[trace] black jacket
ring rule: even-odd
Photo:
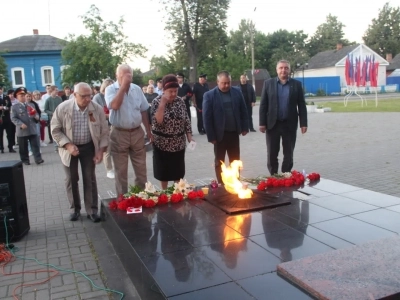
[[[265,126],[269,130],[273,128],[278,118],[278,103],[277,82],[277,78],[272,78],[265,81],[262,90],[259,114],[259,126]],[[289,98],[288,117],[287,121],[290,129],[296,130],[298,126],[298,118],[300,121],[300,127],[307,127],[307,110],[304,97],[304,93],[300,82],[294,79],[289,79]]]

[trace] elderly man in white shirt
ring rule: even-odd
[[[132,83],[132,69],[129,65],[123,64],[117,67],[116,74],[117,82],[107,87],[105,91],[105,98],[107,106],[110,111],[109,120],[111,124],[110,141],[111,154],[114,162],[116,191],[118,195],[127,193],[128,189],[128,155],[130,158],[135,174],[135,184],[144,189],[147,180],[146,157],[146,152],[144,138],[145,134],[141,126],[142,121],[148,138],[152,141],[152,136],[147,111],[149,105],[140,87]]]

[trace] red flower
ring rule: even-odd
[[[120,194],[117,199],[117,202],[123,201],[125,199],[123,195],[124,194]]]
[[[172,194],[171,197],[171,202],[173,203],[177,203],[183,200],[183,195],[180,193],[176,193],[178,194]]]
[[[289,187],[293,185],[293,183],[292,179],[288,179],[284,180],[284,185],[287,187]]]
[[[109,205],[109,209],[114,210],[116,210],[118,208],[118,204],[116,200],[114,200],[110,202]]]
[[[164,204],[168,203],[168,196],[165,194],[161,194],[158,198],[158,204]]]
[[[198,190],[197,193],[197,197],[200,198],[204,198],[204,194],[202,190]]]
[[[137,208],[142,206],[143,204],[143,199],[139,197],[135,196],[131,196],[129,199],[130,207],[132,207]]]
[[[36,110],[29,105],[27,105],[28,114],[31,116],[35,116],[36,114]]]
[[[274,180],[272,183],[273,187],[279,187],[280,185],[280,181],[278,180]]]
[[[257,190],[261,191],[265,191],[265,190],[267,187],[267,182],[263,181],[262,182],[261,181],[257,187]]]
[[[193,200],[197,198],[198,197],[197,192],[198,191],[190,191],[188,194],[188,198],[189,200]]]
[[[157,204],[152,200],[143,200],[143,206],[149,208],[153,207]]]
[[[119,202],[118,203],[118,209],[121,210],[126,211],[128,207],[130,207],[129,203],[129,199],[124,199],[126,200],[123,200]]]

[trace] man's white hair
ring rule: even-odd
[[[81,82],[79,83],[74,86],[74,90],[75,92],[79,92],[82,87],[83,87],[87,88],[91,90],[91,88],[89,84],[84,82]]]
[[[122,64],[118,66],[116,70],[116,74],[119,74],[120,71],[125,70],[130,70],[128,71],[132,72],[132,68],[127,64]]]

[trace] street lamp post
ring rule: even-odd
[[[251,50],[252,68],[252,72],[251,70],[252,76],[252,85],[255,91],[255,70],[254,53],[254,39],[255,29],[255,25],[253,21],[250,22],[251,38]],[[256,6],[254,9],[254,13],[256,10]]]

